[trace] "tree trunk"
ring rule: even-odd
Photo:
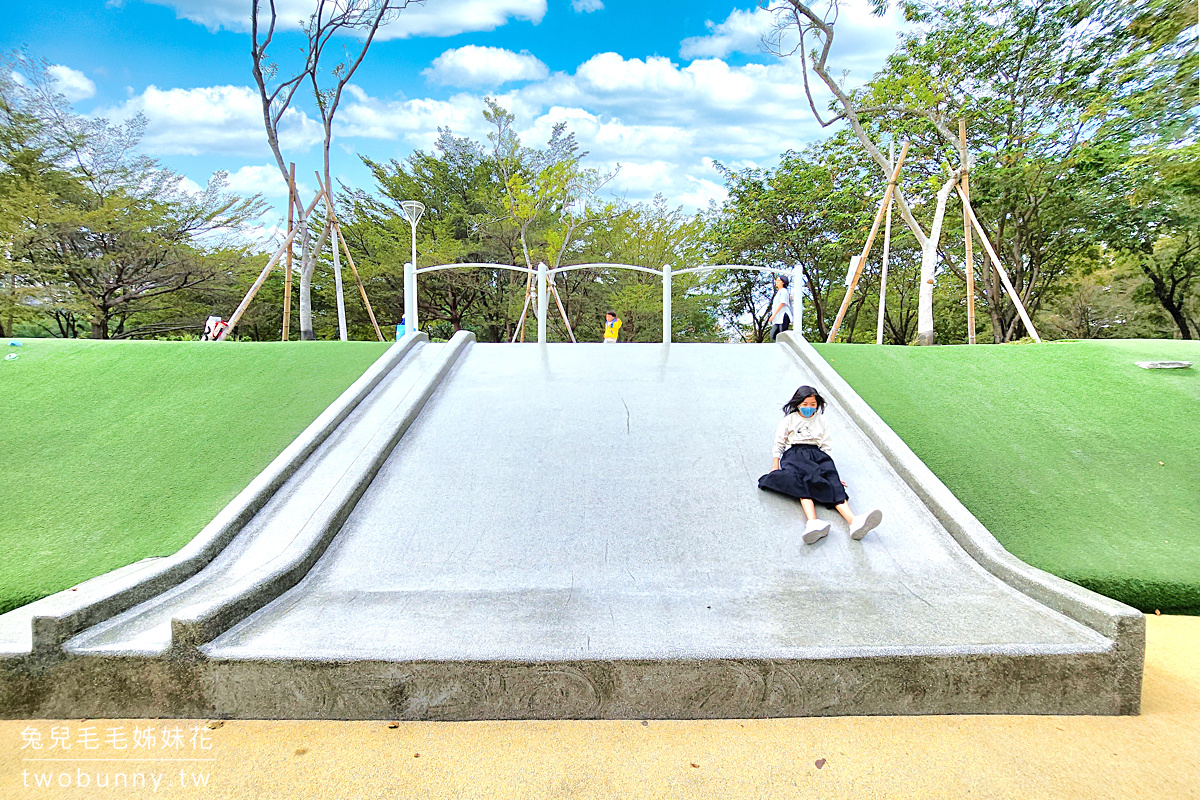
[[[300,233],[301,242],[300,269],[301,274],[299,288],[298,306],[299,318],[299,331],[301,340],[311,340],[316,339],[313,330],[311,306],[311,282],[313,266],[310,256],[312,251],[309,231],[306,220],[300,223],[306,225]]]
[[[302,261],[299,304],[300,320],[300,339],[306,341],[316,340],[313,324],[311,300],[311,284],[315,269],[317,259],[324,246],[329,233],[329,225],[327,221],[315,246],[310,246],[308,229],[302,231]]]
[[[957,176],[953,176],[944,183],[937,195],[937,201],[934,218],[928,237],[921,242],[922,252],[922,261],[918,303],[918,331],[916,343],[920,345],[933,345],[935,341],[933,310],[934,271],[936,267],[941,230],[949,195],[957,182]]]
[[[311,284],[315,266],[315,259],[310,257],[304,260],[301,271],[299,294],[300,337],[304,341],[316,340],[313,325],[311,302]]]
[[[1176,324],[1180,332],[1182,340],[1190,340],[1194,338],[1187,319],[1181,304],[1172,302],[1170,298],[1158,293],[1158,287],[1156,286],[1155,291],[1159,296],[1160,302]]]

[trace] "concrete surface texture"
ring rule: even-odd
[[[1150,617],[1147,621],[1145,677],[1141,716],[1008,716],[864,717],[701,721],[347,722],[88,719],[0,721],[0,796],[120,800],[141,796],[167,797],[390,800],[399,797],[435,800],[573,800],[753,798],[757,800],[816,798],[955,800],[962,798],[1033,800],[1083,797],[1101,800],[1186,800],[1200,796],[1200,639],[1200,617]],[[155,732],[155,757],[202,758],[206,761],[137,762],[115,761],[145,754],[132,741],[134,727]],[[140,772],[155,791],[112,787],[119,772],[130,780]],[[74,748],[64,753],[48,750],[53,728],[68,734]],[[90,725],[100,740],[95,751],[80,752],[80,730]],[[179,747],[161,747],[162,730],[179,725],[184,737]],[[111,727],[125,732],[127,749],[119,752],[105,740]],[[115,760],[58,763],[25,759],[65,756]],[[31,730],[40,734],[43,750],[32,751],[21,734]],[[207,737],[192,748],[192,728],[201,726]],[[37,779],[56,785],[37,789]],[[89,786],[76,786],[81,772]]]
[[[0,711],[7,716],[73,714],[449,719],[601,717],[747,717],[845,714],[1015,712],[1063,714],[1136,712],[1141,663],[1140,614],[1131,645],[1093,620],[1133,612],[1082,590],[1066,593],[1031,569],[1021,579],[1040,590],[1039,601],[969,555],[928,500],[944,489],[930,474],[919,479],[864,429],[868,416],[833,402],[827,411],[835,458],[855,508],[881,507],[885,522],[861,542],[849,541],[844,521],[827,510],[834,532],[813,547],[800,543],[803,516],[796,501],[758,490],[782,404],[800,384],[822,382],[788,346],[670,345],[479,345],[460,334],[451,344],[414,347],[220,555],[195,577],[72,638],[61,653],[1,660]],[[170,651],[172,638],[197,618],[206,624],[189,630],[197,652]]]

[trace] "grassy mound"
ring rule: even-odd
[[[386,349],[386,344],[361,342],[251,343],[113,342],[25,339],[22,347],[1,346],[19,358],[0,361],[0,396],[4,397],[5,415],[0,447],[4,477],[0,488],[0,613],[144,557],[170,554],[189,540]]]
[[[817,349],[1010,551],[1032,565],[1148,612],[1200,614],[1200,342],[1131,340],[1123,341],[1060,342],[1023,346],[879,347],[859,345],[817,345]],[[1143,370],[1133,363],[1146,360],[1191,360],[1197,365],[1188,370]]]

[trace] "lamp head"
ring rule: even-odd
[[[412,200],[406,200],[401,203],[401,207],[409,221],[415,226],[423,214],[426,208],[424,204],[418,201]]]

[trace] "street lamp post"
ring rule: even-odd
[[[421,202],[413,200],[406,200],[401,203],[401,207],[410,224],[412,238],[411,243],[411,262],[405,265],[404,284],[405,332],[415,334],[418,330],[417,289],[416,276],[417,262],[416,239],[416,230],[418,222],[425,210],[425,206]]]

